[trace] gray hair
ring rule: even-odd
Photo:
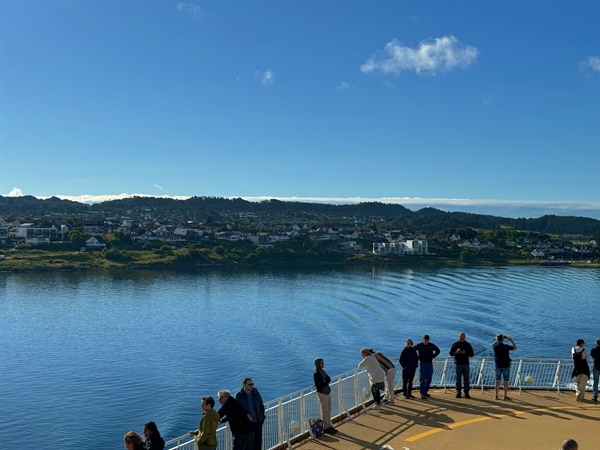
[[[568,439],[563,442],[560,450],[578,450],[578,443],[573,439]]]
[[[223,389],[221,390],[219,390],[217,396],[219,400],[222,397],[231,397],[231,394],[229,390]]]

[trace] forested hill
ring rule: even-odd
[[[271,222],[307,222],[332,226],[353,224],[355,220],[365,219],[373,221],[384,221],[394,228],[434,233],[444,229],[468,227],[479,229],[493,229],[499,226],[506,226],[516,229],[555,234],[582,234],[589,237],[600,232],[600,220],[584,217],[547,215],[537,218],[510,218],[459,212],[446,212],[433,208],[425,208],[414,212],[401,205],[371,202],[348,205],[340,205],[269,200],[261,202],[250,202],[240,198],[230,199],[215,197],[192,197],[186,200],[180,200],[152,197],[136,197],[99,203],[90,205],[57,198],[39,199],[33,196],[11,197],[0,196],[0,218],[22,218],[37,219],[50,216],[59,217],[63,216],[128,217],[137,218],[147,213],[158,220],[183,221],[203,221],[209,218],[215,221],[239,219],[239,213],[255,213],[259,220]]]

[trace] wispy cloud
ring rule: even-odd
[[[462,45],[455,36],[450,35],[437,38],[432,41],[422,41],[416,49],[405,46],[395,39],[387,43],[382,51],[376,51],[361,67],[361,71],[367,73],[380,72],[386,74],[398,74],[403,71],[413,71],[419,74],[435,75],[439,72],[447,72],[457,68],[468,67],[476,61],[478,51],[475,47]]]
[[[485,95],[482,100],[483,105],[488,106],[492,104],[495,99],[494,96],[490,95]]]
[[[158,184],[153,184],[153,187],[159,190],[164,192],[166,190],[163,187]]]
[[[344,81],[342,81],[336,88],[336,90],[344,91],[347,90],[356,90],[355,86],[352,85]]]
[[[273,85],[275,81],[275,77],[273,71],[269,69],[260,75],[262,85]]]
[[[478,214],[486,214],[503,217],[538,217],[548,214],[567,216],[580,216],[600,219],[600,204],[596,202],[564,201],[533,201],[482,199],[438,198],[398,197],[382,197],[378,198],[368,197],[287,197],[267,196],[255,197],[231,196],[225,198],[241,198],[248,201],[257,202],[274,199],[282,201],[335,204],[357,204],[363,202],[379,202],[389,204],[400,204],[414,211],[427,207],[432,207],[446,211],[468,212]],[[191,196],[177,196],[121,193],[117,195],[87,195],[73,196],[57,195],[58,198],[71,200],[83,203],[96,203],[113,200],[135,197],[144,197],[167,198],[179,200],[186,200]]]
[[[585,60],[580,62],[579,64],[582,71],[590,72],[600,72],[600,57],[591,55]]]
[[[5,196],[10,197],[18,197],[23,196],[22,190],[16,187],[12,187],[14,188]]]
[[[189,14],[193,17],[197,19],[201,18],[204,14],[202,10],[197,4],[180,2],[175,5],[177,6],[176,7],[177,11],[184,12]]]

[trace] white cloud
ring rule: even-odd
[[[191,14],[194,18],[198,19],[203,16],[203,12],[201,8],[197,5],[192,3],[187,3],[179,2],[181,3],[177,3],[176,7],[177,11],[184,12]]]
[[[586,60],[580,62],[580,66],[581,70],[585,71],[600,72],[600,57],[591,55],[593,56],[589,56]]]
[[[273,85],[275,81],[275,77],[274,74],[271,69],[269,69],[263,73],[261,79],[261,83],[265,85]]]
[[[16,187],[12,187],[14,188],[5,196],[10,197],[18,197],[23,196],[22,190]]]
[[[153,184],[153,187],[161,191],[164,191],[164,188],[158,184]]]
[[[376,51],[361,67],[361,71],[366,73],[379,72],[386,74],[398,74],[403,71],[414,71],[418,74],[435,74],[439,72],[447,72],[456,68],[467,67],[474,63],[477,57],[478,51],[475,47],[462,45],[455,36],[450,35],[437,38],[432,41],[422,41],[416,49],[404,46],[395,39],[387,43],[382,51]]]
[[[485,106],[488,106],[492,104],[495,99],[494,96],[488,94],[483,97],[482,102]]]
[[[355,86],[352,85],[344,81],[343,81],[335,88],[338,90],[356,90]]]

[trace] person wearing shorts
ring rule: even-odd
[[[500,334],[496,336],[496,340],[493,346],[495,358],[496,373],[495,390],[495,399],[499,399],[499,389],[501,380],[503,381],[504,395],[504,400],[512,400],[508,395],[510,372],[510,365],[511,361],[510,356],[510,351],[516,350],[517,346],[511,337]],[[505,339],[509,341],[512,345],[504,344]]]

